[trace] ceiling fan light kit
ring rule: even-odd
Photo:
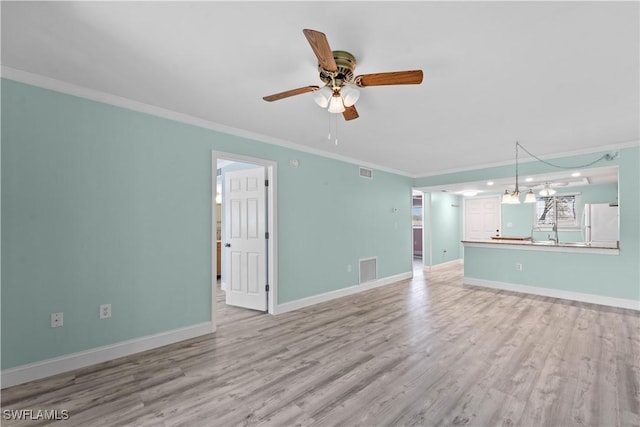
[[[327,108],[331,99],[333,92],[328,86],[322,88],[317,90],[313,94],[313,98],[316,103],[322,108]]]
[[[338,91],[334,92],[330,99],[328,109],[329,113],[343,113],[345,110],[345,106],[343,102],[343,100],[339,93]]]
[[[347,107],[353,106],[358,100],[360,95],[360,91],[352,85],[346,84],[342,87],[340,92],[343,99],[344,106]]]
[[[312,92],[314,101],[321,107],[327,109],[329,113],[337,114],[342,113],[345,120],[352,120],[360,117],[354,105],[358,101],[360,94],[358,88],[370,86],[414,84],[420,84],[423,79],[423,70],[415,70],[359,75],[354,77],[356,59],[351,53],[344,51],[332,51],[325,34],[321,32],[304,28],[303,32],[313,51],[318,60],[319,78],[326,84],[321,88],[317,86],[308,86],[263,97],[264,100],[270,102],[305,93]]]
[[[556,190],[551,188],[551,184],[550,182],[546,182],[544,187],[541,191],[540,189],[539,195],[546,197],[553,196],[557,192]]]

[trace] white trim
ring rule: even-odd
[[[1,371],[1,389],[77,369],[164,346],[207,334],[212,332],[212,322],[205,322],[191,326],[137,338],[66,355],[7,369]]]
[[[554,159],[581,155],[597,153],[634,147],[640,145],[640,140],[634,140],[587,148],[579,150],[547,154],[538,156],[540,159]],[[415,174],[413,178],[425,178],[442,175],[464,172],[477,171],[497,167],[513,165],[513,160],[502,161],[487,163],[481,166],[453,168],[444,170],[426,172]],[[519,164],[536,162],[536,159],[519,160]],[[426,192],[431,188],[440,188],[438,185],[426,187],[416,187],[425,189]]]
[[[610,248],[590,246],[573,246],[569,244],[563,244],[562,242],[558,244],[530,243],[517,243],[517,241],[476,242],[466,241],[462,241],[464,247],[471,247],[497,249],[519,250],[530,251],[554,252],[573,253],[608,255],[619,255],[620,251],[618,248]]]
[[[363,161],[346,156],[317,149],[297,144],[293,142],[264,135],[232,127],[126,98],[76,85],[52,78],[2,65],[0,69],[0,77],[19,82],[87,99],[153,115],[188,124],[262,142],[324,157],[416,179],[455,173],[480,170],[499,166],[512,165],[512,160],[488,163],[481,166],[455,168],[435,171],[433,170],[420,173],[411,173]],[[540,155],[541,159],[549,159],[602,152],[633,147],[640,145],[640,141],[634,140],[578,150],[565,152]],[[528,163],[527,159],[520,163]],[[424,187],[427,192],[429,187]]]
[[[298,151],[353,164],[412,178],[417,177],[409,173],[384,166],[366,162],[350,157],[305,146],[288,141],[224,125],[207,120],[122,97],[72,84],[44,76],[4,66],[0,67],[1,77],[23,83],[95,101],[176,121],[249,139]]]
[[[640,301],[636,300],[612,297],[547,288],[493,281],[482,279],[473,278],[465,276],[463,280],[464,285],[471,285],[516,292],[550,297],[569,300],[597,304],[635,310],[640,310]]]
[[[428,245],[428,250],[429,256],[428,261],[428,265],[423,262],[423,265],[429,269],[433,264],[433,250],[432,241],[433,231],[432,208],[432,192],[423,192],[423,196],[428,194],[428,234],[429,238]],[[427,202],[423,197],[423,222],[424,220],[424,216],[427,212]],[[424,230],[427,229],[427,225],[425,222],[423,230],[423,247],[425,242],[425,237]],[[423,252],[424,254],[424,247]]]
[[[304,298],[286,303],[280,304],[276,308],[276,314],[280,314],[314,305],[357,293],[398,282],[404,280],[412,278],[413,276],[412,272],[406,272],[373,281],[367,282],[361,285],[356,285]]]
[[[268,212],[267,229],[269,233],[268,246],[268,263],[269,277],[267,278],[269,285],[268,313],[275,314],[277,308],[276,303],[278,296],[278,248],[277,241],[278,237],[277,218],[277,162],[271,160],[214,150],[212,152],[212,225],[213,223],[212,236],[216,226],[215,191],[217,179],[216,173],[217,163],[219,159],[230,160],[236,162],[247,163],[259,165],[265,168],[269,182],[267,189],[268,195],[268,203],[267,210]],[[212,238],[212,323],[216,326],[215,315],[215,306],[217,287],[217,276],[215,263],[217,247],[215,242]]]
[[[460,259],[457,259],[434,265],[425,267],[426,272],[427,271],[432,271],[447,267],[450,267],[456,265],[462,265],[464,264],[464,260],[462,258],[458,258]]]

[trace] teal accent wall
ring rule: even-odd
[[[287,168],[289,179],[280,179],[278,184],[280,196],[278,210],[279,220],[279,275],[293,281],[290,286],[279,286],[280,302],[292,301],[315,294],[336,290],[347,285],[358,284],[358,259],[378,256],[378,277],[386,277],[412,271],[411,179],[375,170],[373,180],[358,177],[357,166],[354,174],[354,165],[336,162],[327,171],[327,163],[318,161],[311,155],[298,152],[299,168]],[[352,265],[352,273],[347,273],[347,263]],[[314,293],[308,291],[307,286],[312,286]]]
[[[427,256],[425,265],[428,265],[428,250],[430,244],[432,255],[431,265],[436,265],[448,262],[462,258],[461,238],[462,208],[460,196],[439,192],[432,192],[430,198],[430,209],[425,210],[425,221],[427,232],[424,233],[424,245]],[[429,203],[428,192],[425,198],[425,203]]]
[[[216,150],[278,161],[279,295],[282,303],[358,284],[357,259],[378,256],[379,278],[411,271],[411,178],[375,170],[373,180],[359,178],[357,165],[305,153],[2,79],[2,203],[2,266],[1,336],[3,369],[209,321],[211,309],[211,238],[211,202],[215,190],[211,186],[211,150]],[[49,314],[64,311],[64,327],[53,329],[49,327]],[[99,304],[112,303],[113,318],[98,320]],[[291,157],[301,162],[297,170],[287,166]]]
[[[640,148],[635,146],[614,151],[620,153],[614,160],[604,162],[600,165],[617,165],[619,169],[618,193],[620,208],[620,255],[603,255],[599,254],[516,251],[505,249],[464,248],[465,276],[492,281],[512,283],[635,300],[640,300]],[[511,176],[514,170],[510,165],[414,179],[414,187],[424,187],[492,179]],[[586,164],[610,151],[553,159],[549,159],[550,162],[567,166]],[[549,172],[552,168],[539,162],[520,164],[521,175]],[[523,263],[523,271],[515,271],[515,262]]]

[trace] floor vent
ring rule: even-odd
[[[361,284],[367,282],[372,281],[377,279],[377,257],[359,260],[359,283]]]
[[[373,178],[373,170],[371,169],[366,168],[362,167],[359,167],[359,176],[364,178],[371,179]]]

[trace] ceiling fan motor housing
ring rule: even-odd
[[[351,53],[344,51],[333,51],[333,57],[337,66],[337,73],[333,76],[336,86],[341,87],[346,83],[350,82],[353,80],[356,63],[355,57]],[[320,79],[327,84],[332,84],[332,73],[325,70],[319,65],[318,68],[320,72]]]

